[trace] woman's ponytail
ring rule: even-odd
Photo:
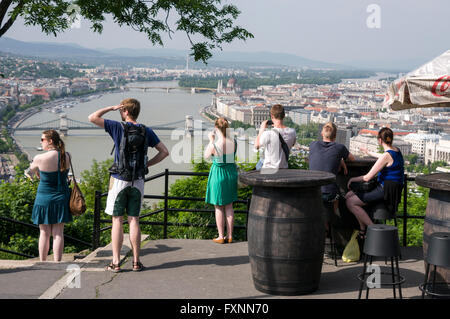
[[[60,169],[61,171],[65,171],[69,166],[67,163],[66,158],[65,145],[59,134],[56,130],[48,130],[43,132],[43,133],[46,137],[47,140],[52,140],[52,143],[56,150],[60,151]]]

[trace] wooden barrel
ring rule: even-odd
[[[423,242],[423,248],[424,260],[426,259],[430,237],[432,233],[439,232],[450,232],[450,174],[443,174],[440,173],[436,174],[416,176],[416,182],[418,185],[431,188],[430,190],[424,223]],[[438,267],[436,281],[443,281],[450,282],[450,269],[448,268]]]
[[[262,185],[258,183],[254,184],[248,220],[248,250],[254,285],[256,289],[265,293],[280,295],[298,295],[310,293],[318,289],[323,261],[325,234],[323,205],[321,203],[321,195],[320,184],[313,185],[309,180],[302,187],[298,181],[290,187],[282,187],[283,183]],[[333,180],[335,175],[324,173],[322,179]],[[302,176],[314,175],[313,171],[303,171]],[[246,178],[245,183],[251,185],[252,181]],[[329,182],[321,182],[325,184]]]

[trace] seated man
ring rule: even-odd
[[[344,169],[344,173],[346,173],[346,168],[344,160],[354,161],[355,157],[349,152],[345,145],[341,144],[335,142],[337,132],[337,128],[335,124],[330,121],[323,126],[321,134],[323,139],[322,141],[315,141],[310,144],[309,157],[309,169],[328,172],[337,175],[341,167]],[[337,212],[338,208],[338,201],[340,193],[337,183],[335,183],[322,186],[322,198],[325,203],[332,203],[334,212]]]

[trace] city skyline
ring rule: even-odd
[[[445,14],[450,7],[450,3],[439,0],[426,2],[414,1],[382,1],[349,0],[344,3],[328,0],[317,3],[307,3],[290,0],[279,1],[276,5],[271,0],[252,1],[248,0],[234,1],[224,1],[235,5],[242,11],[235,24],[247,29],[254,34],[256,38],[245,41],[236,41],[223,47],[224,51],[247,52],[268,52],[287,53],[310,59],[326,62],[360,67],[377,68],[391,68],[412,70],[449,49],[441,35],[448,25]],[[16,40],[40,42],[74,43],[91,49],[145,48],[149,49],[162,47],[152,45],[143,35],[127,27],[120,27],[107,20],[102,35],[93,33],[88,22],[83,20],[75,27],[57,36],[47,36],[37,27],[27,27],[23,25],[23,20],[19,19],[5,35]],[[190,46],[185,34],[177,33],[171,37],[163,36],[165,48],[188,50]]]

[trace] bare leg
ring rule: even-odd
[[[128,220],[130,233],[130,241],[132,246],[133,256],[133,260],[135,263],[141,261],[139,260],[140,254],[141,232],[139,222],[139,217],[128,216]]]
[[[215,205],[215,213],[216,223],[218,231],[218,239],[223,239],[224,237],[224,216],[225,212],[224,210],[224,206],[221,206]]]
[[[53,239],[53,249],[54,261],[57,262],[61,261],[64,247],[64,223],[60,223],[56,224],[53,224],[51,228]]]
[[[232,239],[233,230],[234,224],[234,214],[233,203],[231,203],[225,206],[226,221],[227,231],[227,239]]]
[[[47,260],[47,256],[49,251],[50,242],[51,230],[51,225],[40,224],[39,226],[40,230],[39,245],[39,253],[40,261],[42,262]]]
[[[112,219],[112,225],[111,236],[113,255],[113,264],[118,265],[119,265],[120,261],[120,253],[123,243],[123,217],[121,216],[113,216]]]
[[[346,196],[346,204],[349,210],[354,214],[358,221],[360,225],[360,230],[365,230],[367,226],[373,224],[372,220],[370,218],[362,207],[362,206],[367,205],[359,199],[353,192],[349,192]]]

